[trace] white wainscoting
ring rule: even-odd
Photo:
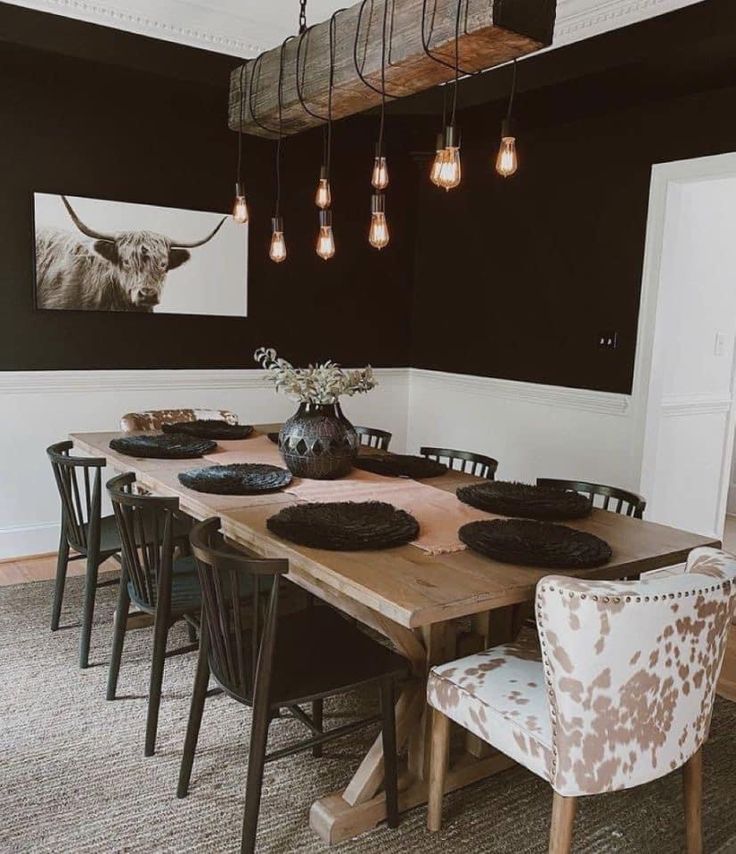
[[[3,414],[3,449],[0,458],[0,559],[50,552],[57,548],[59,533],[59,504],[45,450],[48,445],[66,438],[70,432],[116,430],[122,413],[141,409],[196,406],[229,408],[237,413],[243,422],[262,423],[285,420],[294,410],[294,404],[274,391],[260,370],[158,370],[138,371],[0,372],[0,404]],[[356,423],[374,423],[394,432],[394,446],[401,451],[406,445],[409,371],[401,369],[376,369],[379,386],[371,395],[345,400],[344,411]]]
[[[389,429],[394,435],[392,450],[416,452],[422,444],[435,444],[488,453],[500,460],[499,477],[531,481],[538,476],[579,477],[635,488],[639,482],[631,460],[632,423],[629,396],[416,369],[377,369],[379,386],[372,394],[345,400],[344,409],[351,421]],[[120,414],[131,410],[191,406],[222,407],[234,410],[244,422],[282,421],[293,412],[294,404],[274,392],[262,372],[255,370],[169,370],[161,371],[0,372],[0,399],[3,407],[5,452],[0,459],[0,559],[53,551],[57,547],[59,506],[44,448],[73,432],[117,429]]]

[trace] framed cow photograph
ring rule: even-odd
[[[247,265],[248,227],[224,214],[42,193],[34,193],[35,244],[35,306],[41,310],[126,312],[226,316],[247,316]]]

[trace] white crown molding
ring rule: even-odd
[[[666,417],[684,417],[715,414],[721,415],[729,413],[732,403],[731,398],[723,395],[699,395],[668,395],[663,397],[661,404],[662,415]]]
[[[270,8],[270,19],[248,20],[241,14],[230,13],[225,9],[214,9],[206,3],[189,0],[158,0],[143,6],[135,0],[11,0],[15,5],[77,19],[199,48],[249,59],[278,44],[286,35],[283,12],[275,2]],[[553,48],[589,37],[705,0],[559,0]],[[258,30],[259,39],[237,36],[238,32]],[[203,22],[209,17],[212,23],[208,26]]]
[[[541,384],[413,368],[412,373],[412,389],[422,383],[440,386],[445,390],[460,392],[483,397],[490,397],[548,406],[556,406],[610,415],[624,416],[628,414],[630,405],[630,396],[621,394]]]

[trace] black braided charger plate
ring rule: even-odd
[[[588,498],[576,492],[514,482],[489,481],[457,488],[456,494],[461,501],[484,511],[501,515],[540,520],[561,520],[582,518],[591,514],[592,506]]]
[[[539,567],[568,569],[597,567],[608,562],[613,554],[607,543],[595,535],[552,523],[519,519],[472,522],[461,527],[458,532],[460,540],[473,550],[499,561],[513,564]]]
[[[217,446],[217,442],[210,440],[205,440],[179,434],[173,434],[135,435],[113,439],[109,444],[110,448],[124,455],[139,458],[183,459],[200,457],[207,453],[213,451]]]
[[[250,495],[278,491],[292,482],[292,475],[287,469],[267,464],[230,464],[205,467],[180,473],[177,478],[184,486],[199,492],[226,495]]]
[[[233,440],[244,439],[250,436],[254,429],[252,425],[233,425],[223,420],[197,420],[189,422],[180,422],[162,425],[162,430],[166,433],[175,433],[208,439]]]
[[[383,502],[334,502],[330,503],[310,503],[287,507],[268,519],[267,526],[269,530],[283,538],[299,544],[317,548],[346,551],[383,549],[406,544],[417,537],[419,530],[418,521],[408,513]]]
[[[447,466],[434,460],[418,456],[391,454],[367,454],[358,456],[354,463],[354,467],[377,474],[392,477],[402,477],[416,479],[432,478],[445,474],[448,470]]]

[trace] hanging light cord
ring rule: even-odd
[[[260,81],[261,64],[264,54],[260,54],[253,62],[253,69],[251,73],[248,97],[249,108],[252,120],[261,129],[274,136],[278,136],[280,132],[278,129],[271,128],[259,120],[256,114],[254,98],[254,93],[257,89],[256,77]]]
[[[463,0],[458,0],[456,13],[455,36],[455,72],[451,121],[450,123],[453,127],[455,124],[458,96],[458,87],[460,71],[459,64],[459,41],[461,13]]]
[[[328,178],[330,177],[332,140],[332,106],[335,64],[336,46],[336,16],[345,10],[339,9],[331,16],[329,24],[329,47],[330,63],[328,89],[328,115],[324,138],[324,151],[325,157],[324,161]]]
[[[386,51],[388,12],[388,8],[389,0],[384,0],[384,7],[382,31],[381,60],[381,109],[379,129],[378,149],[381,156],[383,156],[383,149],[385,129],[386,87],[385,83],[386,71]],[[393,20],[393,1],[392,3],[392,22]]]
[[[436,1],[432,12],[429,33],[426,32],[427,10],[428,0],[423,0],[421,27],[421,35],[423,51],[427,56],[435,62],[454,71],[457,69],[457,61],[455,64],[448,62],[432,53],[430,42],[432,37],[432,31],[434,27],[434,21],[436,10]],[[459,73],[463,76],[474,76],[483,73],[483,70],[471,71],[459,68]],[[467,32],[468,5],[466,2],[465,11],[465,32]],[[459,33],[459,27],[456,27],[456,33]],[[457,13],[460,18],[460,8]]]
[[[239,116],[238,139],[237,165],[236,176],[236,180],[238,184],[242,184],[242,150],[243,146],[242,141],[243,133],[244,103],[245,99],[244,90],[244,85],[245,63],[241,66],[240,73],[240,93]]]
[[[517,61],[515,58],[513,62],[512,83],[511,87],[506,116],[506,122],[510,121],[512,114],[513,105],[516,93],[517,83]]]
[[[280,56],[280,63],[277,92],[278,96],[278,116],[279,134],[276,147],[275,174],[276,182],[275,217],[279,217],[280,213],[281,195],[281,158],[283,139],[283,91],[284,61],[285,45],[295,36],[289,36],[282,42]],[[303,0],[303,6],[306,6],[306,0]]]
[[[382,77],[382,88],[380,89],[375,86],[365,77],[364,72],[365,61],[367,49],[363,49],[363,60],[360,64],[358,57],[358,52],[363,15],[366,6],[369,0],[362,0],[358,15],[353,46],[353,59],[355,69],[362,83],[368,88],[385,98],[397,99],[403,97],[401,94],[393,94],[386,91],[385,84],[385,78]],[[388,4],[389,0],[385,0],[384,5],[384,33]],[[391,24],[391,33],[393,30],[393,13],[392,11]],[[369,34],[370,25],[366,34],[366,42]],[[372,10],[374,0],[370,0]]]

